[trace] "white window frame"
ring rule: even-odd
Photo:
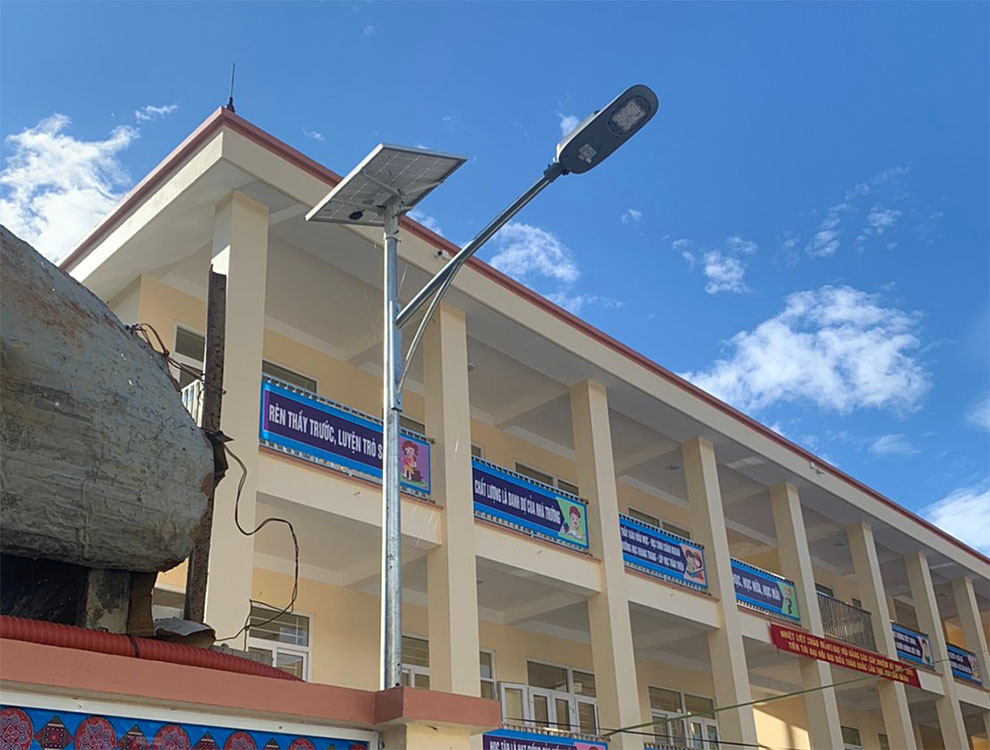
[[[319,379],[307,373],[302,371],[295,367],[291,367],[286,365],[281,362],[268,357],[262,356],[262,363],[267,362],[270,364],[293,373],[303,378],[311,380],[315,386],[311,392],[318,393],[319,385]],[[265,372],[263,375],[267,375]]]
[[[495,655],[494,650],[485,648],[479,648],[479,665],[480,663],[480,654],[483,653],[489,654],[491,666],[491,678],[480,677],[480,683],[491,683],[493,694],[497,700],[500,696],[497,678]]]
[[[402,660],[400,667],[400,676],[406,676],[406,685],[410,687],[415,687],[415,676],[425,676],[430,683],[430,668],[416,665],[408,664]],[[409,638],[424,641],[427,645],[427,649],[429,649],[429,638],[418,634],[408,633],[404,633],[401,638]],[[430,689],[428,687],[422,689]]]
[[[569,485],[580,489],[577,484],[552,472],[546,471],[538,467],[527,461],[515,459],[513,471],[533,481],[542,482],[542,480],[534,479],[518,469],[520,465],[534,472],[537,472],[551,478],[549,485],[559,490],[579,497],[579,494],[573,493],[559,486],[559,482],[563,481]]]
[[[250,626],[247,632],[247,647],[270,651],[272,655],[272,665],[277,668],[277,658],[279,653],[290,654],[296,656],[303,656],[303,680],[310,681],[311,666],[312,662],[313,626],[314,619],[312,614],[304,611],[294,610],[290,614],[306,618],[308,622],[308,642],[306,646],[283,643],[279,641],[250,636]],[[270,610],[273,615],[279,610],[252,601],[251,606]]]
[[[858,727],[854,727],[847,725],[841,725],[839,730],[846,729],[855,731],[859,739],[858,743],[847,742],[843,736],[843,750],[863,750],[862,737],[862,733]]]
[[[660,517],[632,506],[627,507],[626,514],[638,521],[650,525],[667,532],[690,540],[692,538],[690,530],[686,529],[679,525],[667,521]],[[654,520],[655,524],[641,518],[637,518],[634,513]],[[667,528],[671,526],[677,529]]]
[[[513,721],[505,716],[504,689],[521,689],[523,694],[523,712],[522,723],[547,731],[563,734],[583,734],[579,720],[578,703],[592,704],[594,710],[595,734],[600,730],[600,723],[596,698],[574,693],[574,670],[594,675],[592,669],[583,669],[540,659],[526,658],[528,679],[528,663],[534,663],[566,670],[567,680],[567,691],[561,691],[532,686],[528,684],[503,682],[498,684],[498,694],[502,713],[503,721]],[[554,726],[538,726],[534,724],[534,695],[541,695],[548,698],[548,702],[554,717],[556,713],[555,698],[560,698],[568,701],[569,711],[568,721],[570,726],[569,730],[561,730]]]
[[[170,356],[178,362],[184,365],[195,368],[202,372],[205,370],[205,333],[175,320],[173,328],[173,346],[170,352]],[[179,328],[186,332],[203,338],[204,342],[203,359],[197,360],[187,355],[177,353],[176,346]],[[174,380],[179,381],[179,369],[174,365],[170,363],[169,368],[170,373]]]
[[[484,460],[485,451],[483,445],[479,443],[473,442],[471,444],[471,456]],[[475,452],[477,449],[477,455]]]
[[[684,735],[684,747],[694,750],[718,750],[721,746],[718,741],[720,734],[716,713],[714,717],[695,716],[680,720]],[[669,718],[686,713],[685,704],[685,697],[689,696],[711,701],[714,710],[716,706],[715,698],[695,693],[690,693],[660,685],[650,684],[647,689],[651,687],[675,693],[679,696],[680,711],[674,714],[658,709],[651,708],[651,718]],[[700,725],[702,733],[702,743],[698,745],[692,735],[692,724]],[[656,744],[662,747],[666,746],[675,747],[672,742],[665,740],[658,740]],[[713,742],[710,733],[710,728],[714,730],[716,738]]]

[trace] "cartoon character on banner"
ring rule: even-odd
[[[685,579],[702,584],[706,583],[706,577],[702,552],[696,548],[682,544],[680,546],[685,562],[685,566],[684,575]]]
[[[419,466],[419,444],[409,440],[403,440],[401,447],[401,469],[402,479],[408,483],[424,485],[425,481]]]
[[[793,587],[788,584],[782,583],[778,583],[782,598],[781,610],[782,614],[797,618],[799,616],[796,605],[794,601],[794,597],[795,593]]]
[[[567,503],[564,522],[560,530],[560,534],[571,538],[577,541],[583,542],[585,538],[583,526],[583,515],[581,509],[576,505]]]

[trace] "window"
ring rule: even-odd
[[[152,618],[155,620],[166,618],[177,618],[182,619],[184,612],[184,593],[158,588],[154,588],[152,595]]]
[[[861,600],[855,597],[854,596],[851,600],[852,605],[857,608],[859,609],[863,609],[862,602]]]
[[[177,326],[175,332],[173,359],[202,376],[205,358],[205,337],[188,329]],[[186,370],[172,367],[172,376],[178,380],[180,388],[184,388],[196,379],[194,375]]]
[[[841,726],[841,732],[844,745],[844,750],[862,750],[862,746],[859,729],[853,727]]]
[[[480,459],[484,459],[484,453],[483,446],[476,444],[471,444],[471,453],[472,457],[475,457]]]
[[[714,701],[710,698],[682,693],[661,687],[649,686],[649,697],[655,737],[660,745],[697,750],[715,750],[720,747],[718,729],[714,711]],[[673,718],[686,713],[695,714],[686,719]]]
[[[889,740],[887,735],[879,732],[878,737],[878,742],[879,750],[890,750]]]
[[[313,379],[263,359],[262,366],[262,372],[266,375],[283,381],[298,388],[312,392],[317,392],[317,381]]]
[[[425,424],[404,415],[400,415],[400,427],[409,431],[425,435]]]
[[[552,487],[556,487],[562,491],[579,497],[580,491],[578,485],[559,478],[555,478],[553,475],[519,462],[515,463],[515,471],[519,474]]]
[[[527,661],[527,685],[501,683],[500,688],[503,718],[506,722],[528,724],[550,731],[598,734],[595,678],[593,673],[540,662]]]
[[[633,508],[629,508],[626,514],[638,521],[664,530],[670,533],[687,539],[691,539],[691,532],[679,526],[669,523],[651,515]]]
[[[834,598],[834,591],[830,587],[820,584],[816,583],[815,588],[818,593],[829,597]]]
[[[429,668],[429,643],[427,639],[403,635],[401,644],[402,658],[401,685],[428,689],[430,685]]]
[[[552,690],[568,692],[568,668],[529,661],[527,665],[527,681],[530,686]]]
[[[310,645],[310,622],[309,617],[296,613],[281,614],[276,617],[277,611],[263,606],[253,605],[251,609],[248,637],[248,652],[265,655],[271,659],[272,665],[302,679],[309,679]]]
[[[662,524],[662,528],[666,531],[670,533],[687,539],[691,539],[691,532],[688,530],[671,523],[664,521]]]
[[[495,674],[494,671],[494,654],[490,651],[483,650],[479,652],[480,664],[480,694],[482,698],[497,699]]]

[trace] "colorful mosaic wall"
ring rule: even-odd
[[[335,738],[326,738],[234,729],[112,716],[89,715],[72,712],[9,706],[1,706],[0,711],[0,750],[369,750],[369,742]]]

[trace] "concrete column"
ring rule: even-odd
[[[797,604],[802,626],[818,637],[824,636],[822,621],[816,593],[811,559],[798,491],[792,484],[786,483],[770,487],[770,497],[778,545],[778,554],[782,575],[795,583]],[[803,689],[815,691],[804,694],[804,699],[811,747],[815,750],[829,750],[842,746],[840,722],[834,688],[825,686],[833,683],[831,666],[819,660],[798,657]]]
[[[911,595],[920,630],[928,634],[936,670],[942,677],[944,695],[935,697],[936,707],[944,746],[966,748],[969,743],[958,699],[955,680],[951,672],[943,627],[931,578],[927,557],[923,552],[906,555],[905,560]]]
[[[693,531],[698,542],[703,543],[710,593],[718,599],[722,627],[711,632],[708,639],[709,651],[717,706],[728,706],[749,703],[752,699],[743,642],[740,617],[735,597],[729,550],[713,444],[702,438],[694,438],[682,444],[682,456]],[[753,707],[749,705],[740,708],[719,711],[717,715],[721,738],[728,741],[754,744],[758,743]]]
[[[584,497],[588,499],[588,529],[590,552],[601,561],[602,581],[601,592],[588,598],[588,610],[600,725],[610,729],[641,724],[641,716],[620,532],[618,504],[606,389],[601,384],[586,380],[573,386],[570,391],[570,399],[578,483]],[[615,734],[609,746],[623,749],[643,747],[641,735]]]
[[[466,326],[463,312],[442,304],[427,329],[423,342],[425,394],[425,421],[427,434],[436,441],[431,449],[432,497],[445,508],[441,545],[427,554],[428,632],[430,644],[431,689],[476,696],[480,694],[479,637],[471,458],[471,439]]]
[[[878,651],[891,659],[897,659],[889,612],[871,526],[859,522],[846,528],[854,572],[863,605],[871,614],[871,622]],[[877,690],[886,731],[891,747],[913,750],[917,748],[904,684],[880,678],[877,682]]]
[[[225,342],[224,391],[221,429],[232,441],[228,446],[246,465],[247,475],[240,498],[238,515],[241,525],[250,531],[255,525],[257,466],[268,238],[268,208],[238,192],[234,192],[216,207],[212,253],[213,270],[227,275]],[[214,628],[219,638],[232,636],[244,626],[250,611],[253,568],[253,538],[240,534],[233,522],[240,470],[232,461],[227,476],[216,489],[205,610],[207,623]],[[240,648],[245,642],[239,639],[232,644]]]
[[[965,644],[957,644],[976,654],[977,665],[984,688],[990,688],[990,656],[983,624],[981,620],[981,615],[976,602],[973,579],[969,577],[962,577],[952,581],[954,599],[958,615],[965,640]],[[986,714],[988,737],[990,739],[990,714]]]

